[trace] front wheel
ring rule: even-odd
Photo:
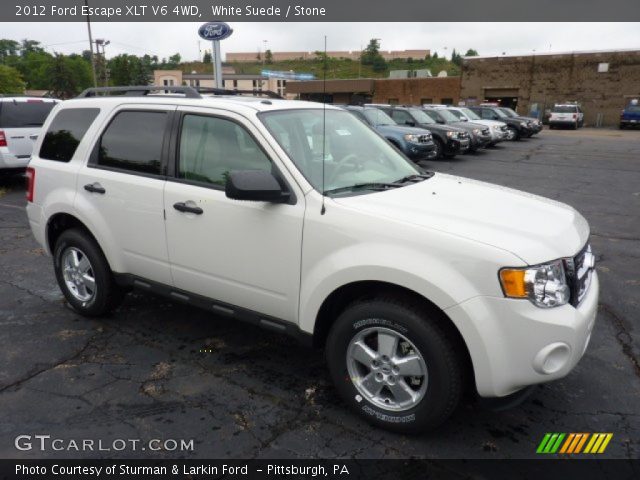
[[[438,318],[433,318],[418,305],[404,299],[390,297],[356,302],[346,309],[335,322],[328,337],[326,351],[329,370],[338,391],[349,407],[376,426],[402,433],[416,433],[435,428],[449,417],[456,407],[462,394],[463,372],[462,364],[454,342],[438,324]]]
[[[86,316],[100,316],[108,313],[120,304],[124,296],[124,290],[116,284],[107,261],[102,251],[93,238],[81,230],[71,229],[62,233],[56,243],[54,251],[54,269],[58,284],[69,304],[79,313]]]
[[[515,141],[520,139],[520,135],[516,129],[512,127],[508,127],[507,130],[507,139],[511,141]]]
[[[437,159],[441,159],[443,156],[444,150],[444,146],[442,142],[442,141],[437,138],[434,138],[433,141],[434,141],[436,154],[434,158]]]

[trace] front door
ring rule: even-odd
[[[211,109],[182,109],[176,147],[175,178],[167,182],[164,197],[167,237],[172,276],[176,287],[229,304],[296,323],[300,278],[302,232],[305,203],[303,195],[295,194],[296,200],[290,204],[238,201],[227,198],[224,189],[227,176],[233,171],[262,169],[270,171],[291,185],[275,161],[275,152],[256,141],[262,134],[241,116],[224,111],[214,114]]]

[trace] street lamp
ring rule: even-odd
[[[100,55],[100,47],[102,47],[102,60],[104,71],[104,78],[105,86],[108,86],[109,76],[109,71],[106,65],[105,47],[110,44],[110,40],[100,39],[96,39],[95,41],[97,54]]]
[[[267,46],[268,39],[267,41],[266,39],[264,40],[263,41],[264,48],[263,52],[263,56],[262,60],[263,66],[266,62]]]

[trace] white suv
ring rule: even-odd
[[[563,127],[567,126],[576,129],[584,125],[584,114],[580,106],[576,104],[555,104],[551,111],[549,119],[549,125],[551,129],[558,127]]]
[[[36,240],[52,255],[56,278],[69,304],[86,316],[103,315],[116,307],[127,290],[134,287],[205,308],[209,311],[295,336],[325,349],[330,374],[346,403],[374,424],[397,431],[413,432],[435,427],[453,412],[465,387],[474,387],[482,397],[505,397],[528,386],[566,376],[586,351],[595,320],[599,287],[586,219],[569,206],[533,195],[469,179],[419,170],[381,137],[347,111],[315,103],[227,96],[205,97],[188,87],[170,87],[176,95],[133,95],[140,87],[127,95],[73,99],[58,106],[47,121],[28,169],[28,217]]]
[[[22,96],[0,96],[0,174],[24,171],[29,161],[35,141],[48,114],[57,102],[57,100],[46,98]]]

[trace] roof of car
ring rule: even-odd
[[[323,104],[315,102],[247,96],[233,95],[209,95],[203,94],[201,98],[187,98],[181,95],[162,94],[160,95],[148,95],[134,96],[126,95],[77,98],[64,102],[66,108],[80,106],[98,106],[103,105],[112,107],[122,104],[130,104],[169,105],[220,108],[230,110],[252,110],[256,112],[295,109],[323,109]],[[327,109],[337,110],[340,108],[330,105],[326,105]]]

